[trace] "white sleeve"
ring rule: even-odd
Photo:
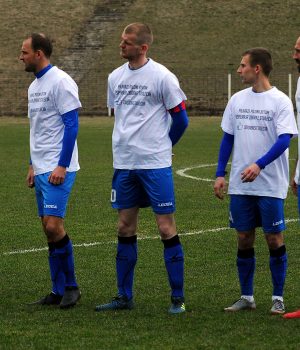
[[[55,90],[55,103],[57,108],[60,115],[62,115],[68,112],[81,107],[81,105],[78,94],[78,89],[77,85],[73,79],[69,77],[64,77],[66,78],[61,79],[58,83]]]
[[[107,95],[107,107],[110,108],[114,108],[114,106],[115,96],[114,91],[112,87],[111,75],[110,74],[108,78]]]
[[[170,72],[164,76],[162,80],[162,98],[167,110],[169,110],[175,107],[182,102],[182,101],[187,99],[187,98],[183,91],[181,90],[178,79],[176,77],[173,73]]]
[[[221,127],[223,131],[229,134],[234,135],[234,127],[232,122],[233,118],[232,105],[233,103],[231,98],[227,104],[227,105],[224,111],[222,120]]]
[[[290,134],[294,136],[298,136],[298,131],[296,122],[292,103],[288,97],[286,97],[286,99],[282,101],[282,102],[279,107],[277,120],[276,127],[277,135],[279,136],[282,134]]]

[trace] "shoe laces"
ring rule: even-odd
[[[284,309],[284,305],[282,301],[277,299],[275,299],[273,303],[273,307],[276,309]]]

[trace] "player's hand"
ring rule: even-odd
[[[241,174],[241,178],[242,182],[253,182],[259,174],[261,170],[259,166],[255,163],[253,163],[244,170]]]
[[[26,179],[27,186],[30,188],[33,188],[35,184],[34,181],[34,171],[32,165],[30,165],[28,171]]]
[[[63,183],[65,179],[66,173],[66,168],[61,166],[57,166],[52,172],[49,177],[48,180],[48,181],[54,185],[59,185]]]
[[[226,195],[226,191],[227,187],[226,182],[224,177],[217,177],[214,184],[214,192],[216,197],[222,200],[223,200],[225,193]]]
[[[290,185],[291,188],[294,195],[297,196],[298,196],[298,186],[294,180],[295,179],[292,179]]]

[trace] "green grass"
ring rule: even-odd
[[[234,231],[227,229],[228,218],[228,197],[222,202],[214,197],[212,187],[215,167],[197,168],[186,173],[199,178],[211,178],[212,182],[197,181],[176,175],[177,170],[202,164],[212,164],[216,162],[221,133],[219,118],[192,118],[189,128],[181,143],[174,148],[174,175],[177,204],[176,220],[185,252],[185,284],[187,312],[183,315],[172,316],[167,313],[169,302],[169,289],[162,254],[162,249],[151,209],[140,211],[139,238],[139,255],[135,279],[135,297],[136,307],[132,311],[96,313],[92,310],[96,304],[108,301],[116,292],[115,267],[116,214],[110,207],[110,185],[112,172],[111,137],[113,118],[81,119],[79,143],[81,169],[72,193],[66,218],[66,227],[75,245],[75,254],[77,275],[82,291],[82,298],[78,306],[65,312],[54,307],[29,307],[25,305],[49,291],[50,285],[46,250],[25,253],[7,254],[14,251],[46,247],[39,220],[37,216],[34,192],[25,186],[28,160],[28,129],[27,120],[4,119],[0,120],[0,158],[1,170],[0,193],[0,224],[1,230],[0,253],[0,349],[228,349],[297,349],[300,341],[298,320],[289,321],[269,315],[272,291],[270,273],[268,267],[268,251],[262,232],[258,230],[256,246],[257,266],[255,282],[256,311],[236,314],[226,314],[221,310],[240,295],[235,265],[236,239]],[[291,310],[300,306],[299,255],[298,222],[292,221],[287,224],[286,241],[289,257],[289,267],[286,285],[285,301],[287,308]],[[298,219],[296,199],[290,192],[286,202],[286,219]],[[296,142],[292,141],[291,158],[296,155]],[[84,247],[83,243],[96,243],[96,245]]]

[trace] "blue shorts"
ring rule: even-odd
[[[284,210],[284,200],[279,198],[245,195],[231,195],[230,206],[230,227],[234,228],[238,231],[248,231],[259,227],[263,228],[264,233],[279,233],[285,229]]]
[[[48,216],[54,216],[64,218],[67,206],[68,199],[73,185],[76,177],[76,172],[67,172],[65,179],[63,183],[59,185],[54,185],[49,183],[48,179],[51,172],[48,172],[43,174],[35,176],[35,189],[38,209],[39,217]]]
[[[173,180],[172,170],[171,166],[166,168],[156,169],[144,169],[130,170],[116,169],[113,176],[111,198],[112,207],[116,209],[126,209],[136,207],[146,207],[151,206],[153,210],[156,214],[169,214],[175,212],[175,200]]]

